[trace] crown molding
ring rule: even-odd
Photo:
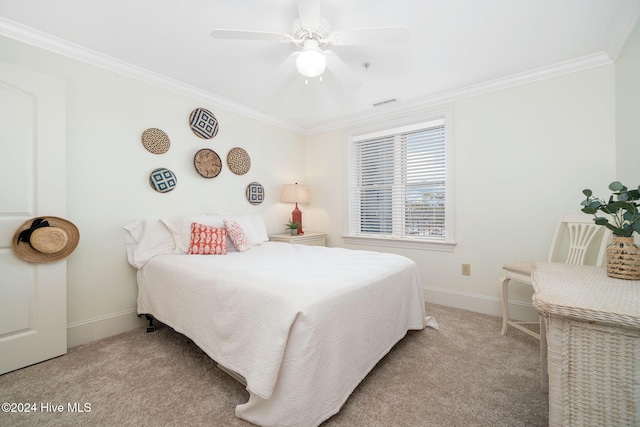
[[[627,18],[613,31],[608,43],[607,50],[560,63],[523,72],[449,91],[381,107],[373,111],[326,123],[317,127],[303,128],[273,117],[263,112],[173,79],[136,66],[1,17],[0,18],[0,34],[53,52],[140,80],[205,102],[214,104],[232,111],[283,129],[307,136],[314,135],[342,128],[362,125],[369,121],[385,117],[388,118],[390,114],[406,114],[422,109],[428,109],[470,97],[591,68],[613,63],[613,58],[618,55],[640,16],[640,9],[636,7],[627,14]],[[614,56],[608,52],[615,52]]]
[[[296,133],[305,134],[305,129],[280,120],[268,115],[263,112],[165,76],[120,60],[98,52],[4,18],[0,16],[0,34],[19,41],[68,57],[128,76],[150,84],[182,94],[229,110]]]
[[[370,121],[384,118],[388,119],[390,115],[407,114],[419,110],[437,107],[463,99],[533,82],[613,63],[612,59],[604,51],[571,60],[499,78],[453,90],[439,93],[383,107],[367,113],[356,115],[346,119],[333,122],[305,130],[308,136],[342,128],[363,125]]]
[[[621,3],[616,24],[609,34],[608,41],[605,48],[606,52],[613,61],[616,61],[623,48],[631,34],[634,30],[640,19],[640,3],[636,2]]]

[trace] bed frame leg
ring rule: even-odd
[[[145,318],[149,321],[149,324],[147,328],[146,327],[146,332],[148,333],[156,331],[156,327],[153,324],[154,318],[152,315],[148,314],[144,314]],[[143,315],[141,314],[137,316],[140,317]]]

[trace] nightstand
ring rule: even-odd
[[[326,233],[312,232],[306,232],[300,235],[280,234],[270,236],[270,240],[276,242],[283,242],[293,244],[301,244],[315,246],[326,246]]]

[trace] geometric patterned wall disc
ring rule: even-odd
[[[211,139],[217,135],[219,128],[218,122],[213,113],[203,108],[197,108],[191,112],[189,119],[191,130],[199,137],[203,139]]]
[[[227,163],[229,168],[234,174],[241,175],[246,174],[249,170],[251,166],[251,162],[250,158],[248,154],[243,148],[235,147],[228,152],[227,159]]]
[[[205,148],[198,151],[194,157],[194,165],[197,172],[202,176],[206,178],[213,178],[217,176],[220,172],[222,167],[222,163],[220,158],[217,153],[210,149]]]
[[[262,185],[256,182],[251,182],[246,189],[246,195],[247,201],[253,205],[257,205],[261,204],[264,200],[265,194],[264,189]]]
[[[151,172],[149,178],[149,182],[152,188],[156,191],[162,193],[170,192],[176,187],[177,183],[177,179],[175,174],[170,170],[166,168],[158,168]]]
[[[143,132],[141,138],[143,146],[150,152],[156,154],[162,154],[168,151],[170,147],[170,142],[169,138],[165,132],[159,129],[155,128],[149,128]]]

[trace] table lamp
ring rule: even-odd
[[[296,184],[287,184],[283,185],[281,194],[280,201],[284,203],[296,203],[295,208],[292,212],[292,223],[298,222],[299,226],[297,234],[304,234],[302,227],[302,213],[298,207],[298,203],[308,203],[310,200],[310,195],[308,185],[300,185]]]

